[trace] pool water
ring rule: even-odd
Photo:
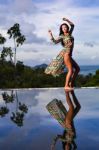
[[[63,88],[41,88],[37,89],[24,89],[12,90],[0,90],[0,150],[5,150],[3,149],[12,150],[50,150],[53,139],[57,134],[63,134],[64,129],[63,128],[49,113],[46,108],[46,106],[52,99],[56,98],[60,100],[61,100],[68,110],[68,106],[66,102],[66,96]],[[76,136],[75,141],[78,150],[89,150],[87,149],[94,150],[92,149],[97,150],[99,149],[99,128],[98,130],[99,124],[99,88],[79,88],[74,91],[77,99],[80,102],[81,108],[79,112],[74,119],[74,123],[76,131]],[[63,150],[62,146],[62,142],[59,140],[56,144],[56,150]]]

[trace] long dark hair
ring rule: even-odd
[[[69,31],[69,26],[65,23],[64,23],[60,25],[60,29],[58,30],[60,30],[59,35],[60,36],[64,34],[62,30],[62,26],[65,25],[67,28],[68,33]],[[63,39],[61,42],[62,46],[64,46]]]

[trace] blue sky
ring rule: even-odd
[[[62,48],[61,44],[56,45],[52,44],[50,40],[48,33],[48,29],[51,29],[53,33],[54,37],[57,37],[59,33],[59,27],[62,22],[63,24],[62,18],[65,17],[69,18],[75,25],[74,32],[73,30],[73,35],[75,39],[75,44],[73,54],[73,58],[81,65],[88,65],[93,64],[91,65],[99,64],[99,31],[98,27],[99,23],[99,1],[97,0],[43,0],[0,0],[0,33],[7,38],[8,38],[7,31],[8,28],[12,26],[15,22],[19,23],[23,34],[25,35],[27,40],[26,41],[24,45],[20,47],[17,51],[17,60],[22,60],[25,64],[33,66],[44,63],[48,64],[51,60],[55,58]],[[13,46],[13,41],[8,41],[5,46]],[[2,49],[2,45],[1,47],[0,49]]]

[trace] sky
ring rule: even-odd
[[[99,65],[99,37],[98,39],[99,33],[99,0],[45,0],[0,0],[0,33],[9,40],[7,40],[7,41],[4,46],[9,46],[13,47],[13,41],[8,39],[7,31],[8,29],[16,23],[20,23],[21,32],[25,35],[26,39],[25,43],[20,47],[17,50],[17,60],[23,61],[26,65],[32,66],[39,65],[44,63],[49,64],[58,54],[62,49],[63,48],[60,43],[56,45],[51,42],[48,34],[48,30],[51,29],[55,38],[57,38],[59,34],[59,29],[60,25],[64,22],[62,19],[64,17],[68,18],[69,20],[73,22],[75,26],[74,29],[73,34],[75,41],[75,43],[73,53],[73,57],[79,65]],[[1,51],[3,46],[1,44],[0,49]]]

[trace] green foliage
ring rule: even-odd
[[[9,56],[11,62],[12,60],[13,55],[11,47],[3,47],[3,49],[1,53],[1,59],[2,61],[6,60],[6,57]]]
[[[21,26],[17,23],[15,24],[9,29],[8,30],[7,34],[8,33],[9,34],[9,38],[13,38],[17,47],[18,47],[18,46],[23,44],[25,40],[25,36],[21,34],[20,27]]]
[[[0,44],[4,44],[6,42],[6,38],[4,37],[0,34]]]
[[[17,63],[16,56],[16,51],[19,46],[23,44],[26,39],[24,35],[23,36],[20,29],[20,25],[18,23],[14,24],[11,28],[8,29],[7,34],[9,35],[9,39],[11,39],[12,37],[14,44],[14,64],[16,67],[16,61]],[[3,47],[3,51],[2,49],[1,54],[0,60],[2,60],[2,64],[6,59],[8,55],[10,58],[11,63],[12,61],[13,53],[13,49],[10,47]],[[5,37],[3,37],[0,33],[0,44],[4,44],[6,41]]]
[[[94,75],[90,78],[89,82],[86,83],[86,86],[99,86],[99,70],[97,70],[95,74],[96,75]]]
[[[0,62],[0,79],[1,77],[0,84],[0,88],[35,88],[52,87],[64,87],[66,75],[66,73],[62,74],[58,77],[54,77],[51,75],[46,75],[44,72],[44,68],[39,68],[35,69],[24,65],[23,62],[19,61],[17,63],[15,68],[14,64],[9,61],[5,61],[3,65],[1,61]],[[95,75],[89,74],[85,76],[83,75],[78,75],[77,79],[76,80],[75,85],[76,87],[89,86],[99,86],[99,70],[97,70]]]
[[[84,86],[88,86],[88,84],[90,81],[91,79],[92,81],[92,74],[90,72],[89,74],[85,76],[80,74],[80,76],[79,74],[76,80],[75,85],[75,86],[80,87]]]

